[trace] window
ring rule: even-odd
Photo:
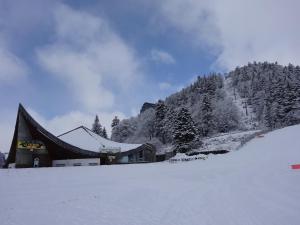
[[[64,164],[55,164],[56,167],[64,167],[66,165]]]
[[[128,161],[131,162],[133,161],[133,154],[129,154],[128,157]]]
[[[141,151],[143,150],[139,151],[138,155],[140,159],[143,158],[143,151]]]
[[[99,164],[97,163],[89,163],[89,166],[97,166]]]
[[[74,163],[73,166],[81,166],[81,163]]]

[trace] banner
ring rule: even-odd
[[[40,141],[33,141],[35,140],[29,141],[24,141],[18,140],[17,144],[17,148],[20,149],[38,150],[42,150],[46,149],[45,145]]]

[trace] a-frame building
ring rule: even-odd
[[[40,167],[52,167],[54,161],[75,160],[76,158],[76,165],[81,165],[80,160],[89,159],[98,159],[100,164],[127,163],[150,162],[155,162],[155,154],[156,152],[155,147],[149,144],[133,145],[133,149],[127,148],[124,152],[119,151],[113,152],[107,151],[103,151],[99,143],[99,149],[83,149],[82,147],[72,143],[64,141],[62,137],[57,137],[46,130],[37,122],[36,122],[20,103],[16,121],[14,134],[11,146],[5,166],[13,165],[17,168]],[[135,156],[133,161],[124,161],[129,154]],[[96,135],[87,129],[83,127],[88,133],[92,137]],[[106,140],[107,143],[116,143],[109,140]],[[58,165],[66,165],[62,163]],[[94,138],[99,139],[101,138],[95,137]],[[137,157],[137,155],[141,156],[143,157]]]

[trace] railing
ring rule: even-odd
[[[168,160],[170,164],[171,163],[186,162],[190,161],[199,160],[204,160],[208,157],[204,156],[200,156],[196,157],[186,158],[170,159]]]

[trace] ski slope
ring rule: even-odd
[[[300,170],[291,170],[289,165],[300,163],[300,125],[277,130],[262,137],[254,139],[238,151],[234,151],[225,155],[209,156],[207,160],[200,160],[183,163],[171,164],[166,162],[149,164],[89,167],[0,170],[0,211],[1,225],[97,225],[101,224],[110,225],[218,225],[222,224],[231,225],[300,225]]]
[[[228,97],[232,99],[233,102],[239,111],[240,113],[241,121],[245,128],[249,130],[254,129],[256,125],[254,121],[256,116],[255,115],[251,106],[249,105],[247,105],[247,114],[244,106],[244,102],[247,101],[247,98],[243,98],[242,99],[237,90],[234,94],[234,88],[232,85],[232,80],[230,77],[226,77],[228,78],[224,79],[224,90]]]

